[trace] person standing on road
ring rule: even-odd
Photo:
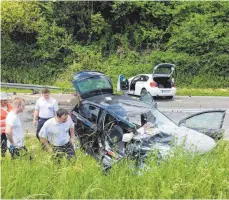
[[[56,112],[56,116],[52,118],[45,122],[44,126],[40,129],[39,136],[44,146],[47,151],[56,153],[56,157],[60,157],[64,154],[67,154],[67,158],[69,159],[75,156],[75,151],[74,149],[75,141],[74,124],[66,109],[60,109]]]
[[[7,115],[10,111],[12,108],[12,107],[8,102],[8,96],[5,92],[1,93],[1,121],[0,125],[1,133],[1,156],[4,157],[7,150],[7,138],[5,133],[6,123],[5,123]]]
[[[19,113],[23,112],[23,111],[25,107],[25,100],[21,98],[15,98],[12,105],[13,105],[13,108],[12,109],[8,114],[6,118],[6,131],[5,131],[7,138],[7,147],[8,147],[11,154],[12,159],[22,155],[24,153],[22,152],[27,152],[27,150],[24,144],[24,133],[22,129],[21,121],[18,115]]]
[[[34,112],[34,116],[33,121],[34,125],[37,125],[36,136],[39,140],[39,132],[46,121],[51,118],[55,116],[56,112],[58,109],[58,104],[56,100],[50,96],[50,90],[46,88],[41,91],[42,95],[43,96],[38,99],[37,99]]]

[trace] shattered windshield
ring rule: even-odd
[[[142,102],[138,102],[125,100],[126,101],[119,101],[119,106],[120,108],[118,109],[114,106],[115,113],[124,118],[135,125],[137,129],[141,127],[148,122],[152,124],[153,126],[158,127],[166,125],[167,126],[177,127],[177,126],[174,122],[159,111],[157,109],[153,108],[149,105]],[[110,106],[109,109],[111,109]]]
[[[155,124],[158,126],[166,125],[176,127],[178,126],[170,119],[166,116],[156,109],[152,109],[151,111],[153,116],[154,116],[156,120],[155,119]]]
[[[92,77],[81,80],[76,83],[74,83],[74,85],[77,89],[77,85],[81,93],[85,93],[96,90],[103,89],[112,89],[112,86],[109,80],[109,79],[104,76],[94,76],[96,77]]]
[[[138,128],[142,126],[147,123],[151,123],[152,125],[153,126],[158,127],[163,126],[163,125],[176,127],[177,125],[159,111],[156,109],[151,109],[147,111],[147,112],[128,116],[129,120],[130,121],[136,125],[137,125],[137,129]]]

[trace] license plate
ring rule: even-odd
[[[169,90],[162,90],[162,93],[169,93],[171,91]]]

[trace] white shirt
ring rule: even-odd
[[[6,119],[6,125],[8,125],[12,126],[13,136],[13,140],[17,147],[23,147],[24,145],[24,131],[23,133],[21,122],[19,116],[15,112],[11,111],[10,111],[7,116]],[[11,144],[10,142],[11,141],[7,140],[7,145],[9,149]]]
[[[51,97],[47,100],[43,98],[45,97],[40,97],[36,102],[35,109],[39,111],[39,117],[42,118],[51,118],[55,116],[55,113],[58,109],[58,104],[56,100],[53,98]]]
[[[55,146],[62,146],[68,143],[70,139],[69,130],[70,128],[74,128],[74,124],[70,116],[68,116],[67,121],[64,123],[58,123],[55,118],[55,117],[48,120],[45,123],[41,129],[39,133],[39,136],[43,138],[46,138],[49,142],[51,144]]]

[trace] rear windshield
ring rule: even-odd
[[[155,74],[170,74],[172,70],[171,69],[171,68],[164,67],[160,67],[156,69]]]
[[[79,90],[79,92],[84,93],[85,93],[96,90],[103,89],[112,89],[112,87],[111,83],[107,77],[103,76],[97,76],[88,78],[78,81],[77,81],[73,83],[76,90]]]

